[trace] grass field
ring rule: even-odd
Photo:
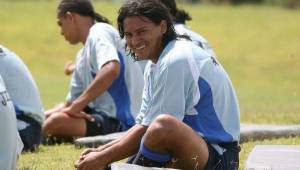
[[[300,10],[289,10],[273,6],[255,6],[251,5],[235,6],[227,6],[193,5],[181,4],[180,6],[187,10],[194,19],[187,23],[196,31],[202,34],[212,45],[219,59],[229,74],[234,84],[239,98],[241,110],[241,119],[243,123],[300,124],[300,29],[299,21],[300,17]],[[63,75],[63,67],[66,61],[73,59],[80,46],[71,46],[61,37],[56,22],[56,11],[57,1],[29,1],[14,0],[8,1],[0,0],[0,43],[13,50],[20,55],[31,71],[39,87],[45,108],[49,108],[64,100],[68,87],[69,77]],[[41,146],[37,153],[23,154],[18,163],[18,169],[22,170],[41,169],[71,169],[81,150],[75,148],[71,145],[66,144],[57,146]],[[259,144],[300,144],[300,137],[284,139],[285,138],[254,142],[248,142],[242,145],[241,158],[241,168],[254,145]],[[101,1],[95,4],[96,10],[109,18],[114,24],[120,4]]]

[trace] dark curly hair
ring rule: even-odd
[[[177,8],[177,6],[175,0],[160,0],[160,2],[164,4],[170,11],[171,15],[173,16],[173,20],[177,23],[180,23],[185,24],[186,21],[192,20],[192,19],[189,14],[185,11]]]
[[[137,16],[145,17],[147,18],[155,24],[158,25],[162,22],[161,21],[165,20],[167,24],[167,30],[165,34],[163,36],[163,42],[162,44],[164,48],[171,40],[172,40],[176,39],[178,35],[176,33],[174,28],[172,19],[168,9],[160,2],[157,0],[127,0],[122,6],[119,10],[118,15],[117,21],[118,25],[118,29],[121,37],[124,38],[124,21],[126,17]],[[137,58],[131,50],[129,50],[129,52],[136,61],[138,59]]]

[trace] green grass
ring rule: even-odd
[[[74,162],[79,158],[80,152],[84,149],[79,149],[74,147],[74,145],[66,144],[50,146],[40,146],[38,153],[28,153],[22,154],[18,163],[18,170],[50,170],[55,169],[59,170],[72,169],[74,166]],[[240,169],[243,169],[246,160],[253,147],[258,144],[263,145],[274,145],[278,144],[283,145],[285,144],[290,145],[295,145],[300,143],[300,137],[296,137],[292,138],[283,138],[268,140],[249,142],[241,144],[240,161]]]
[[[77,149],[74,149],[74,146],[69,144],[61,144],[63,145],[47,146],[40,146],[38,152],[34,153],[26,153],[22,154],[18,162],[18,169],[21,170],[57,170],[74,169],[74,163],[77,159],[79,155],[81,150]]]
[[[180,4],[179,6],[187,10],[194,19],[187,24],[196,31],[201,33],[212,45],[219,59],[229,74],[234,84],[239,98],[241,111],[241,121],[247,123],[300,124],[300,118],[300,60],[300,30],[300,25],[295,21],[300,21],[300,11],[286,9],[274,6],[255,6],[251,5],[233,6],[190,5]],[[56,23],[56,8],[58,1],[24,1],[18,0],[10,1],[0,0],[0,22],[0,43],[13,50],[20,55],[31,71],[39,87],[45,108],[49,108],[65,99],[69,84],[69,77],[63,75],[63,67],[66,61],[75,58],[76,53],[80,46],[70,46],[60,35],[59,29]],[[58,146],[41,146],[39,152],[23,154],[18,163],[18,169],[71,169],[81,150],[75,148],[71,145],[66,144]],[[300,137],[284,139],[284,138],[253,142],[248,142],[242,145],[241,160],[241,168],[254,145],[259,144],[300,144]],[[118,8],[121,4],[104,1],[98,1],[95,5],[96,10],[110,19],[115,26]]]

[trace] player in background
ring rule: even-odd
[[[58,26],[60,27],[62,36],[71,44],[83,43],[83,47],[77,54],[75,70],[72,75],[69,94],[64,104],[46,111],[46,120],[43,126],[43,132],[45,136],[54,136],[67,139],[71,139],[74,137],[92,136],[127,130],[134,125],[134,120],[138,112],[140,107],[143,84],[142,72],[139,66],[129,57],[124,57],[126,54],[124,44],[121,43],[121,39],[116,29],[110,24],[106,18],[95,12],[90,0],[62,0],[58,6],[57,12]]]

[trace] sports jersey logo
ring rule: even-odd
[[[7,102],[11,101],[11,100],[7,92],[8,91],[2,91],[4,92],[0,92],[0,97],[1,95],[0,101],[2,98],[1,104],[2,102],[2,105],[6,106],[7,104]]]
[[[214,57],[211,57],[211,59],[212,61],[215,66],[219,64],[218,63]]]

